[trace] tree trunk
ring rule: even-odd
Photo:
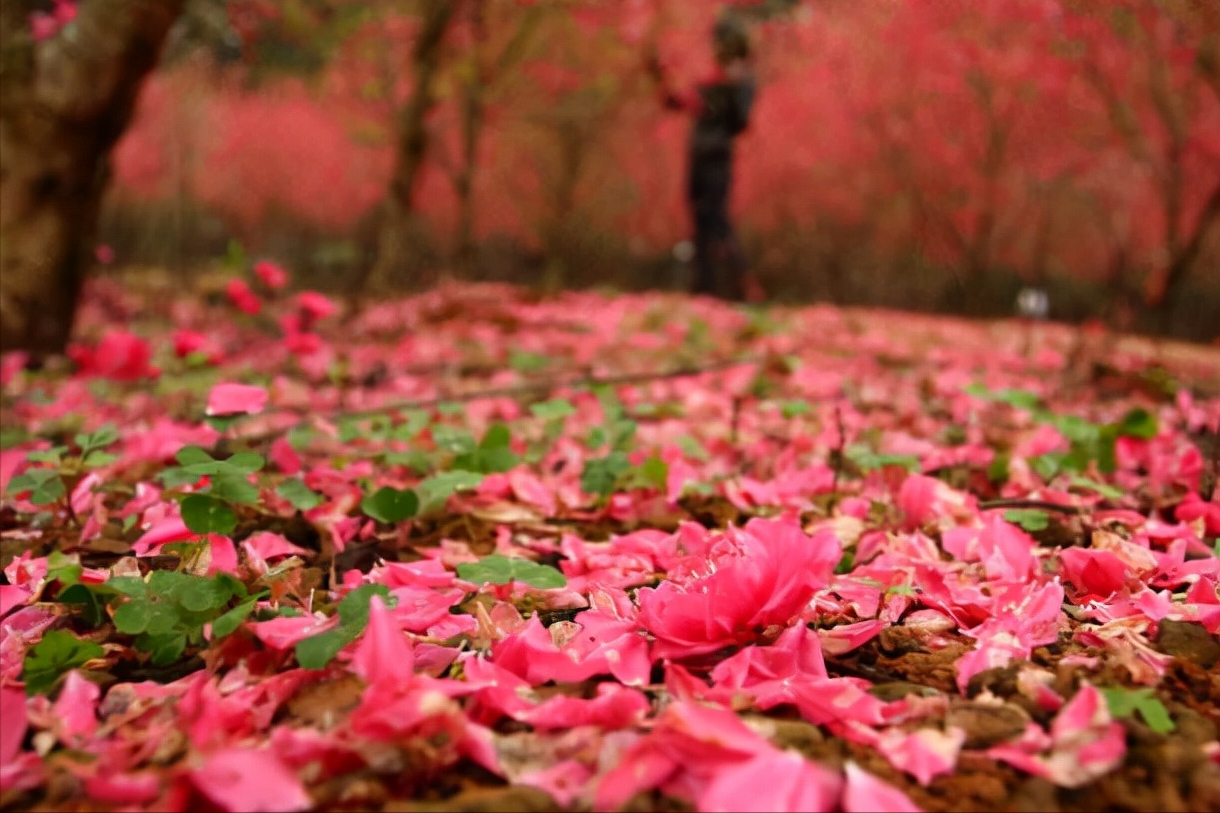
[[[0,8],[0,352],[23,349],[38,356],[63,352],[69,338],[80,290],[91,259],[99,208],[109,177],[108,155],[130,121],[141,83],[156,64],[167,33],[184,6],[184,0],[93,0],[80,4],[76,18],[60,32],[38,43],[32,39],[28,17],[35,4],[29,0],[6,0]]]
[[[423,23],[414,50],[415,87],[411,98],[399,117],[396,160],[387,198],[384,202],[378,242],[377,258],[358,287],[362,292],[372,289],[385,289],[410,246],[407,238],[409,218],[414,208],[414,194],[417,180],[427,149],[426,115],[435,103],[434,88],[439,71],[443,39],[454,14],[456,3],[449,0],[426,0],[423,4]]]
[[[482,53],[484,30],[483,7],[480,3],[470,6],[470,24],[472,31],[472,41],[470,59],[470,73],[467,77],[462,100],[462,148],[461,163],[455,183],[459,204],[459,215],[456,251],[456,264],[459,272],[468,277],[473,270],[475,255],[474,232],[474,200],[473,191],[477,160],[478,145],[484,120],[485,78],[483,74]]]
[[[1151,273],[1145,285],[1145,300],[1148,305],[1159,308],[1189,276],[1203,250],[1208,233],[1215,223],[1220,222],[1220,185],[1217,185],[1212,191],[1187,239],[1182,241],[1175,236],[1174,244],[1167,264]]]

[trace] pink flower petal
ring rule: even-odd
[[[414,654],[411,644],[404,635],[380,596],[373,596],[369,605],[369,616],[367,626],[352,659],[352,670],[369,684],[408,684],[414,676]]]
[[[324,318],[334,313],[337,309],[335,303],[327,297],[314,291],[302,291],[297,297],[297,307],[314,319]]]
[[[105,803],[125,806],[144,805],[153,801],[161,794],[161,783],[156,775],[148,772],[126,773],[100,772],[85,779],[85,791],[90,798]]]
[[[593,725],[603,730],[615,730],[630,727],[642,721],[650,707],[650,702],[641,692],[613,683],[603,683],[598,686],[597,696],[592,699],[556,696],[535,707],[513,715],[518,721],[528,723],[538,730],[571,728],[576,726]]]
[[[100,694],[100,686],[82,677],[77,670],[72,670],[68,675],[62,688],[53,706],[54,715],[58,718],[59,730],[62,741],[70,747],[74,746],[76,738],[90,736],[98,728],[97,705]]]
[[[843,813],[875,813],[880,810],[890,813],[920,813],[921,809],[913,803],[905,793],[860,768],[854,762],[848,761],[845,767],[846,780],[842,803]]]
[[[0,765],[5,765],[13,761],[21,749],[28,723],[26,694],[21,688],[0,687],[0,723]]]
[[[569,759],[558,762],[547,768],[523,774],[516,779],[516,783],[537,788],[549,794],[562,807],[571,807],[574,801],[582,795],[593,776],[592,770],[577,760]]]
[[[163,520],[150,528],[133,543],[132,550],[137,556],[147,555],[154,547],[170,543],[195,539],[199,535],[187,528],[180,517],[175,516]]]
[[[796,753],[774,750],[719,770],[698,797],[697,806],[699,810],[714,813],[737,811],[744,813],[771,811],[778,813],[795,813],[799,811],[836,811],[844,780],[839,775],[805,759]]]
[[[313,804],[297,776],[269,751],[238,747],[232,747],[211,755],[202,766],[191,771],[191,777],[196,787],[225,811],[257,813],[306,810]]]
[[[295,545],[281,535],[271,532],[258,532],[248,537],[242,542],[242,546],[248,553],[256,555],[264,560],[282,556],[307,556],[309,552]]]
[[[286,286],[289,281],[289,273],[276,263],[267,260],[263,260],[255,263],[253,269],[254,273],[267,288],[277,290]]]
[[[257,414],[263,411],[269,398],[267,390],[260,386],[231,383],[222,383],[214,386],[209,394],[206,410],[208,416],[220,416],[240,414]]]
[[[880,735],[875,747],[888,759],[893,766],[913,776],[922,785],[926,786],[936,777],[953,771],[967,734],[960,728],[951,728],[947,731],[925,728],[910,733],[890,728]]]

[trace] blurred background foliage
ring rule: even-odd
[[[678,82],[695,83],[712,68],[709,32],[721,4],[671,0],[452,0],[437,49],[422,55],[418,40],[441,0],[189,0],[113,159],[115,176],[103,210],[100,241],[113,247],[118,267],[146,266],[168,286],[216,283],[231,244],[290,267],[303,284],[339,292],[358,285],[414,289],[444,277],[509,280],[542,286],[680,287],[690,274],[673,249],[690,231],[683,196],[686,119],[663,110],[643,62],[652,47]],[[760,88],[753,123],[739,145],[733,208],[753,266],[772,297],[983,315],[1010,315],[1020,288],[1034,284],[1049,291],[1052,319],[1102,319],[1117,327],[1209,341],[1220,333],[1220,6],[1201,0],[801,0],[738,4],[751,17]],[[372,279],[388,188],[399,170],[412,99],[421,94],[418,168],[411,179],[405,236],[383,274]]]

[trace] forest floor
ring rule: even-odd
[[[979,322],[886,311],[745,307],[669,294],[572,293],[541,299],[504,285],[453,285],[349,314],[321,295],[282,292],[277,269],[216,299],[181,298],[157,308],[109,280],[91,287],[70,360],[29,372],[16,354],[0,361],[0,720],[0,810],[635,810],[1220,811],[1220,350],[1047,323]]]

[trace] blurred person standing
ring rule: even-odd
[[[647,68],[660,87],[665,108],[690,113],[693,118],[687,153],[687,200],[694,228],[695,273],[691,293],[718,295],[737,301],[763,299],[763,291],[749,273],[747,262],[731,222],[728,212],[735,139],[747,129],[756,91],[749,33],[745,20],[729,9],[719,14],[712,33],[716,67],[713,75],[687,92],[673,91],[655,50],[648,52]]]

